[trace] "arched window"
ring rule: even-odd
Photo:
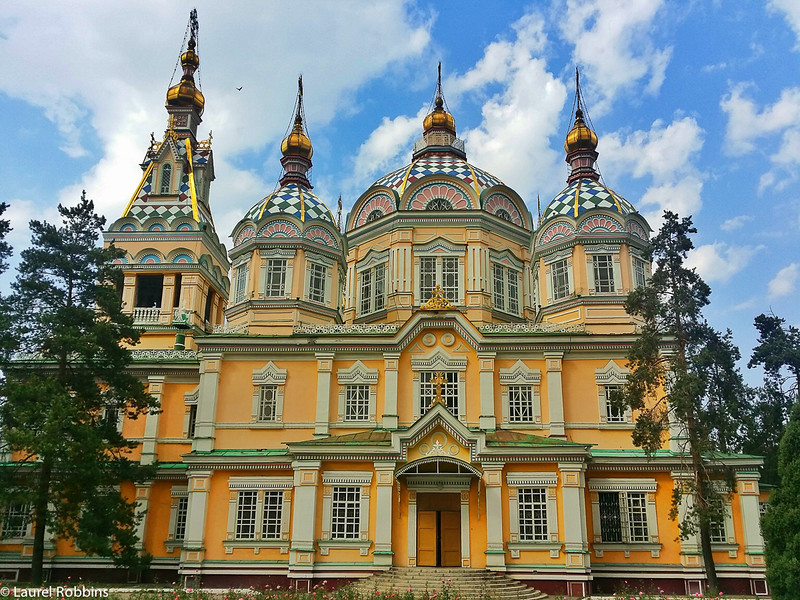
[[[372,210],[368,215],[366,221],[368,223],[375,221],[383,216],[383,213],[379,210]]]
[[[496,216],[504,220],[511,222],[511,215],[507,210],[503,209],[499,209],[495,212],[495,216]]]
[[[171,190],[171,183],[172,167],[170,163],[166,163],[162,166],[161,173],[161,177],[160,194],[169,194]]]
[[[437,211],[444,211],[453,210],[451,203],[445,199],[441,198],[435,198],[429,202],[426,206],[426,210]]]

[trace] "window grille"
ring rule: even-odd
[[[326,267],[315,263],[311,263],[310,268],[309,293],[309,298],[311,301],[323,303],[325,302],[325,293]]]
[[[556,300],[567,297],[569,294],[569,283],[568,264],[566,259],[552,263],[551,268],[551,272],[553,299]]]
[[[236,539],[255,539],[256,535],[256,516],[257,491],[240,491],[238,498],[236,529]]]
[[[615,287],[613,269],[613,260],[611,255],[593,255],[594,283],[595,291],[603,293],[611,293],[615,291]]]
[[[517,493],[519,520],[519,541],[548,541],[547,501],[547,488],[519,488]]]
[[[282,297],[286,295],[285,289],[287,269],[287,259],[269,259],[267,263],[266,280],[264,293],[266,297]]]
[[[509,416],[509,421],[517,423],[529,423],[534,421],[533,400],[532,388],[529,386],[512,385],[508,386]]]
[[[455,416],[458,417],[458,373],[454,371],[440,372],[445,381],[441,385],[441,395],[444,400],[446,408]],[[437,386],[433,381],[436,376],[437,372],[428,371],[424,371],[420,373],[420,416],[425,414],[436,397]]]
[[[176,517],[175,521],[174,538],[176,540],[183,540],[185,539],[188,510],[188,497],[178,497],[177,502]]]
[[[282,510],[283,506],[283,491],[264,491],[264,500],[262,520],[262,539],[281,539]]]
[[[369,385],[349,385],[346,387],[345,408],[345,420],[352,421],[367,421],[369,418],[369,401],[370,389]]]
[[[258,421],[265,422],[271,422],[277,420],[277,396],[278,390],[276,385],[261,385],[260,390]]]
[[[331,524],[331,539],[359,539],[361,489],[357,487],[351,487],[337,486],[332,489]]]

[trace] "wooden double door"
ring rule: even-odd
[[[461,567],[461,525],[460,498],[459,494],[445,493],[419,493],[417,497],[417,566]]]

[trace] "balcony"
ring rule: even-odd
[[[159,323],[160,317],[160,307],[135,307],[133,310],[133,319],[135,324],[155,324]]]

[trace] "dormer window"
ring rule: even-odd
[[[171,191],[172,165],[166,162],[161,169],[161,175],[160,194],[169,194]]]

